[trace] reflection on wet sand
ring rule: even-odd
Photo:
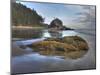
[[[83,37],[81,38],[85,39],[88,44],[89,48],[89,49],[85,54],[83,51],[83,55],[85,55],[80,58],[76,59],[72,59],[65,57],[62,56],[64,52],[62,50],[60,55],[59,52],[55,53],[57,55],[46,55],[42,53],[47,53],[45,52],[41,52],[40,54],[38,50],[38,52],[34,52],[32,49],[30,53],[18,56],[12,57],[11,63],[12,63],[11,65],[12,73],[28,73],[41,72],[56,71],[60,71],[67,70],[65,71],[71,70],[86,69],[95,69],[95,42],[94,44],[95,40],[95,37],[91,35],[82,34],[81,32],[81,34],[73,31],[66,31],[62,33],[64,37],[67,36],[72,36],[70,35],[74,36],[77,35]],[[27,42],[29,41],[21,41],[26,45],[32,44],[32,39],[31,41]],[[75,54],[74,52],[74,55],[80,54],[76,52]],[[47,41],[46,39],[42,39],[46,41]],[[51,40],[50,37],[48,40]],[[40,42],[43,40],[39,41]],[[71,42],[70,40],[69,43]],[[53,39],[55,39],[54,37]],[[20,40],[19,42],[21,42]],[[82,53],[81,51],[80,53]],[[73,53],[71,54],[73,55]],[[33,41],[34,43],[34,40]]]
[[[49,32],[51,37],[57,38],[61,38],[62,36],[62,32],[60,31],[47,31]]]

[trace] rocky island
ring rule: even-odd
[[[60,19],[56,18],[55,19],[51,21],[51,22],[48,26],[49,31],[62,30],[74,30],[63,25],[63,23]]]

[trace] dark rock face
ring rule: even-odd
[[[38,52],[43,55],[48,55],[57,56],[55,55],[60,56],[64,56],[66,58],[70,58],[74,59],[82,57],[88,50],[89,48],[87,42],[82,38],[78,36],[66,36],[68,37],[58,38],[49,38],[43,41],[35,43],[32,44],[32,48],[35,50],[32,50]]]
[[[61,20],[57,18],[55,19],[50,23],[49,28],[62,28],[63,24]]]
[[[66,28],[68,27],[63,26],[63,22],[59,19],[57,18],[53,20],[48,27],[50,29],[52,30],[50,31],[55,30],[73,30],[70,28]]]

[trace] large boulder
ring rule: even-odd
[[[33,48],[33,51],[38,52],[43,55],[58,56],[64,56],[66,58],[73,58],[73,59],[81,57],[87,52],[89,48],[87,42],[85,40],[78,36],[66,36],[68,37],[58,38],[49,38],[43,41],[35,43],[33,43],[31,47]]]

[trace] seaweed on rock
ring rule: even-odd
[[[38,52],[43,55],[54,56],[65,56],[65,58],[70,58],[74,59],[82,57],[88,50],[89,48],[87,42],[82,38],[78,36],[65,36],[67,37],[59,38],[49,38],[43,41],[35,43],[33,43],[31,47],[34,49],[32,50]]]

